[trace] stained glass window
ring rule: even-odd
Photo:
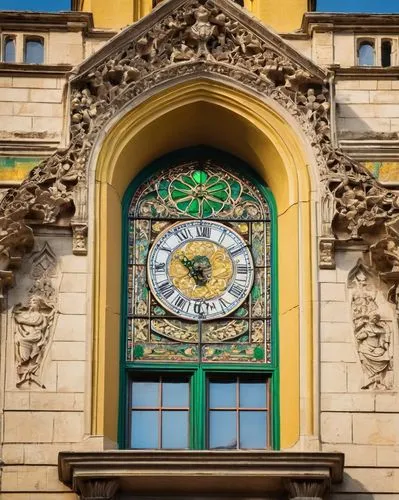
[[[276,419],[278,415],[276,365],[274,300],[272,279],[274,275],[273,219],[266,187],[251,175],[249,169],[235,158],[210,149],[195,148],[160,159],[151,168],[152,174],[135,181],[127,196],[124,226],[126,230],[124,328],[125,394],[122,398],[123,418],[121,446],[136,449],[262,449],[275,447],[277,442]],[[161,276],[158,289],[156,285],[157,276]]]
[[[204,363],[234,362],[239,363],[269,363],[272,357],[271,331],[271,223],[269,207],[259,189],[251,182],[245,179],[241,173],[235,172],[226,165],[212,159],[203,158],[169,165],[167,169],[160,171],[141,185],[132,198],[128,214],[128,273],[127,335],[126,360],[146,362],[166,361],[171,362],[193,361]],[[159,303],[148,282],[147,261],[149,250],[158,236],[178,221],[193,220],[218,221],[235,232],[244,240],[252,255],[254,266],[254,276],[252,289],[240,307],[227,316],[220,319],[207,321],[190,321],[171,313]],[[197,287],[198,294],[203,290]]]

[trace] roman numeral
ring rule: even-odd
[[[169,246],[165,245],[163,246],[161,246],[160,249],[161,250],[165,251],[169,253],[171,252],[171,248]]]
[[[248,270],[247,266],[242,264],[238,264],[237,267],[237,275],[246,275],[248,271]]]
[[[187,229],[182,229],[178,232],[176,232],[176,235],[181,242],[183,242],[187,240],[192,237],[192,236],[189,230]]]
[[[223,311],[227,310],[228,306],[231,304],[227,302],[227,301],[222,298],[221,299],[220,297],[219,302]]]
[[[229,291],[235,298],[239,298],[242,294],[244,292],[244,288],[240,285],[236,283],[234,283],[229,290]]]
[[[233,247],[228,248],[229,252],[231,253],[232,257],[236,257],[237,256],[243,252],[245,248],[245,246],[238,247],[233,246]]]
[[[165,263],[156,263],[155,266],[155,272],[156,274],[161,273],[165,271]]]
[[[206,238],[210,238],[211,234],[211,228],[208,226],[196,226],[196,230],[197,236]]]
[[[159,292],[163,295],[165,299],[168,299],[174,292],[174,288],[172,284],[168,281],[163,281],[159,286]]]
[[[218,239],[218,243],[221,245],[224,240],[226,236],[226,230],[223,230]]]
[[[180,309],[184,309],[184,308],[188,301],[184,298],[180,296],[177,296],[175,300],[173,302],[176,307]]]

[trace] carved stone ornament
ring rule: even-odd
[[[351,291],[351,308],[355,342],[364,377],[361,389],[368,390],[383,390],[392,389],[393,382],[392,357],[392,336],[390,322],[381,318],[380,308],[378,302],[379,289],[377,285],[378,279],[373,270],[367,267],[360,259],[355,267],[350,271],[348,278],[348,286]]]
[[[329,92],[326,84],[328,74],[296,51],[237,5],[227,0],[171,0],[162,3],[141,21],[127,28],[76,69],[75,76],[70,83],[70,145],[38,165],[18,188],[9,191],[0,204],[0,270],[8,270],[32,247],[33,235],[28,223],[59,224],[71,221],[74,238],[73,247],[75,254],[87,253],[87,198],[86,173],[88,159],[98,135],[110,119],[128,104],[167,82],[180,81],[185,78],[214,76],[271,98],[295,118],[312,145],[324,190],[322,197],[322,235],[345,241],[361,238],[372,246],[387,236],[387,223],[399,221],[399,199],[397,195],[379,185],[365,169],[333,146],[331,139]]]
[[[288,492],[290,500],[322,500],[327,492],[329,486],[328,481],[321,479],[320,480],[314,479],[301,479],[296,479],[288,480],[285,482],[285,486]]]
[[[56,292],[53,281],[57,274],[56,263],[56,257],[47,242],[40,251],[34,256],[31,273],[32,285],[28,292],[28,297],[25,304],[18,303],[13,307],[12,314],[14,322],[14,337],[17,379],[17,388],[27,384],[35,384],[40,387],[45,388],[41,380],[42,365],[47,353],[53,332],[56,313]]]
[[[78,482],[78,488],[81,500],[112,500],[117,492],[119,488],[119,483],[117,479],[94,479],[90,480],[82,480]]]

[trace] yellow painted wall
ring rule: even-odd
[[[112,441],[116,441],[119,376],[119,343],[121,240],[121,200],[129,184],[139,172],[158,157],[180,148],[202,144],[212,146],[236,155],[252,166],[270,187],[276,199],[278,219],[279,299],[281,402],[281,447],[288,448],[294,446],[302,435],[314,434],[313,391],[313,351],[311,234],[309,166],[304,148],[295,132],[279,113],[251,95],[217,82],[203,79],[184,83],[166,90],[150,98],[126,114],[106,132],[97,152],[93,155],[90,169],[95,171],[96,187],[94,293],[95,300],[94,325],[93,404],[92,434],[105,436]],[[305,394],[300,394],[300,378],[305,376],[307,389]],[[301,369],[301,362],[308,365]],[[300,352],[304,345],[306,352]]]
[[[93,12],[95,27],[118,30],[136,21],[151,11],[152,7],[152,0],[84,0],[82,11]],[[271,26],[276,32],[283,32],[294,31],[300,27],[303,14],[307,11],[307,0],[244,0],[245,8],[257,17],[264,23]]]
[[[245,9],[246,8],[265,24],[271,26],[276,32],[288,32],[296,30],[300,28],[303,15],[307,10],[307,0],[244,0]]]

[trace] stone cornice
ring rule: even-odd
[[[93,15],[89,12],[72,12],[74,11],[52,13],[44,12],[16,11],[0,11],[0,26],[3,31],[69,31],[82,31],[88,36],[95,36],[101,38],[110,38],[116,33],[111,30],[94,29]]]
[[[343,477],[344,455],[340,453],[317,453],[257,451],[118,451],[97,452],[60,452],[58,462],[59,480],[79,493],[81,482],[101,480],[118,480],[120,490],[127,491],[140,495],[155,495],[161,492],[169,496],[178,495],[187,495],[218,494],[240,496],[263,497],[267,494],[282,493],[287,490],[287,482],[304,480],[326,485],[342,482]]]
[[[309,12],[304,14],[300,31],[309,35],[315,29],[318,31],[347,31],[359,33],[367,32],[368,33],[393,33],[397,35],[399,26],[399,14],[379,14],[337,13],[313,12]]]
[[[0,62],[0,75],[5,76],[21,76],[25,77],[29,76],[40,77],[45,77],[64,76],[71,71],[73,67],[67,64],[52,65],[42,64],[9,63],[4,63]]]

